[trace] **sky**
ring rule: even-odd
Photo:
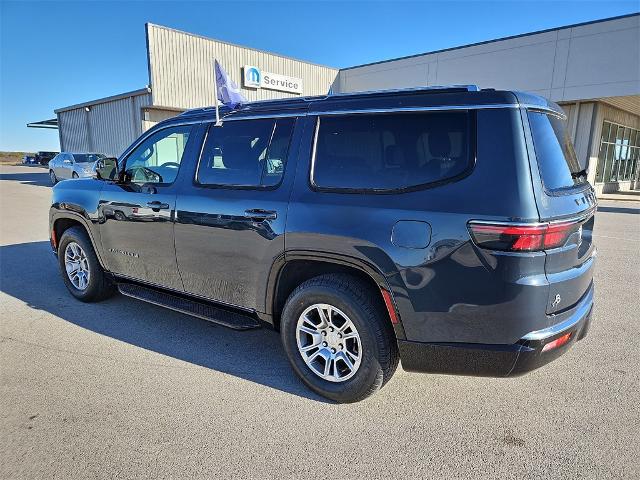
[[[307,1],[289,2],[267,1],[252,2],[237,0],[233,2],[196,1],[86,1],[77,2],[0,0],[0,151],[59,150],[58,131],[27,128],[27,123],[56,117],[53,109],[142,88],[149,83],[146,60],[145,23],[150,22],[230,42],[334,67],[345,67],[604,18],[640,12],[640,1],[592,0],[573,1],[553,0],[488,2],[484,1]]]

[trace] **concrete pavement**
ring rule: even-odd
[[[22,167],[0,167],[0,478],[409,478],[638,478],[640,474],[640,321],[640,204],[602,201],[595,223],[599,256],[596,277],[596,314],[588,337],[556,362],[515,380],[410,374],[399,370],[389,384],[372,399],[353,405],[334,405],[310,393],[294,376],[281,349],[277,333],[267,330],[235,332],[206,322],[120,296],[92,306],[75,301],[66,291],[48,246],[47,215],[50,190],[45,170]]]

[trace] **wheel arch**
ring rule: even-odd
[[[279,319],[285,303],[291,292],[299,285],[310,278],[329,273],[345,273],[355,276],[369,285],[379,296],[382,306],[386,308],[389,321],[394,329],[397,338],[406,338],[399,313],[393,297],[393,293],[384,275],[374,267],[361,260],[341,255],[304,252],[288,252],[283,256],[279,257],[274,264],[269,275],[265,305],[268,314],[273,320],[274,327],[279,328]],[[390,304],[385,301],[382,291],[389,292]],[[396,317],[397,323],[392,321],[392,314]]]
[[[106,271],[102,256],[101,248],[99,248],[99,245],[93,235],[92,230],[87,223],[87,220],[81,215],[74,212],[65,211],[65,214],[53,214],[51,222],[51,230],[50,234],[52,238],[52,248],[53,246],[53,238],[55,238],[55,246],[54,251],[57,253],[58,246],[61,238],[65,231],[75,226],[81,227],[87,234],[101,266]]]

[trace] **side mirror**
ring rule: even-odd
[[[103,180],[116,180],[118,177],[118,165],[117,158],[113,157],[109,157],[107,158],[102,158],[96,161],[94,166],[95,178]]]
[[[74,162],[70,159],[67,158],[63,160],[63,163],[66,164],[71,164]]]

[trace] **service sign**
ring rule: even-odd
[[[243,66],[243,83],[245,87],[252,88],[261,88],[292,93],[303,94],[303,88],[302,79],[294,77],[263,71],[257,67],[253,66]]]

